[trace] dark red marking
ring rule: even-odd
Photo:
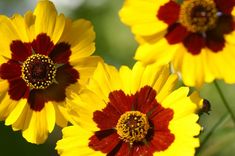
[[[3,79],[8,80],[9,84],[9,88],[8,92],[12,100],[19,100],[22,98],[27,98],[31,108],[36,111],[39,111],[43,109],[46,102],[51,101],[60,102],[65,100],[66,94],[66,88],[71,84],[76,83],[79,78],[79,74],[69,63],[69,58],[71,54],[70,45],[62,42],[54,45],[49,36],[44,33],[37,35],[35,40],[31,43],[25,43],[18,40],[12,41],[10,48],[12,52],[12,58],[8,62],[1,65],[0,70],[0,77]],[[42,90],[30,89],[21,77],[21,67],[22,63],[30,56],[35,53],[45,55],[51,57],[51,59],[61,66],[57,69],[55,80],[58,82],[53,83],[47,88]]]
[[[176,23],[178,24],[170,25],[172,26],[168,27],[168,32],[165,36],[165,37],[167,40],[169,44],[174,44],[182,42],[190,33],[187,29],[188,28],[186,28],[180,24]]]
[[[196,33],[192,33],[185,38],[183,43],[186,48],[191,54],[196,55],[200,53],[203,47],[204,48],[206,45],[205,40],[201,34]]]
[[[169,25],[173,24],[173,23],[177,22],[177,21],[179,17],[180,9],[180,5],[173,1],[169,1],[169,2],[159,8],[159,10],[157,14],[157,18],[163,21]]]
[[[100,131],[95,132],[95,134],[90,138],[89,147],[97,151],[100,151],[107,154],[108,156],[115,155],[120,156],[125,155],[132,156],[139,155],[143,155],[152,156],[154,152],[159,151],[163,151],[167,149],[171,145],[174,140],[174,135],[170,131],[168,127],[169,123],[172,119],[174,114],[172,110],[163,108],[156,100],[156,91],[152,88],[148,86],[144,86],[139,91],[132,95],[126,95],[122,90],[114,91],[109,94],[109,102],[105,108],[101,111],[95,111],[93,115],[93,119]],[[120,139],[115,129],[117,123],[121,115],[128,111],[139,111],[143,113],[147,114],[150,126],[151,127],[145,137],[147,144],[143,142],[136,142],[131,146],[127,143]]]

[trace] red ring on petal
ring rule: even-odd
[[[64,64],[69,62],[69,58],[71,54],[70,45],[66,43],[62,42],[63,43],[59,43],[55,45],[52,51],[49,56],[52,59],[54,63],[60,64]]]
[[[188,30],[185,27],[178,23],[177,23],[175,24],[174,24],[168,27],[168,30],[166,35],[165,36],[165,37],[167,40],[169,44],[176,44],[181,42],[190,34]]]
[[[217,10],[218,8],[220,12],[221,11],[225,14],[231,14],[232,11],[234,6],[235,6],[235,0],[214,0],[214,1],[216,4]]]
[[[10,81],[9,82],[9,87],[8,94],[9,94],[11,99],[14,100],[18,101],[19,100],[23,98],[28,98],[29,96],[30,89],[29,88],[26,84],[23,79],[20,79],[22,78],[16,80]]]
[[[71,65],[67,64],[62,66],[57,69],[56,77],[55,78],[57,82],[56,82],[52,84],[47,88],[43,90],[39,90],[33,89],[30,93],[30,95],[28,99],[28,102],[33,110],[38,111],[39,111],[43,108],[44,108],[45,103],[49,101],[60,102],[64,101],[66,97],[66,89],[69,85],[77,82],[77,79],[79,79],[79,73],[74,69],[73,69]]]
[[[48,34],[42,33],[38,35],[35,40],[32,41],[31,45],[33,49],[36,54],[40,54],[44,55],[49,56],[49,55],[53,49],[54,47],[54,45],[49,36],[46,35]]]
[[[157,16],[158,19],[163,21],[169,25],[170,25],[178,21],[180,10],[180,5],[173,1],[169,1],[169,2],[160,7],[158,11]]]
[[[11,60],[8,61],[8,62],[1,65],[0,68],[0,77],[3,79],[10,80],[19,79],[21,76],[21,67],[19,63],[15,61]]]
[[[144,86],[138,91],[134,94],[129,95],[125,94],[122,90],[114,91],[109,94],[109,99],[110,101],[105,108],[101,111],[95,111],[93,115],[93,119],[100,131],[95,132],[95,134],[90,138],[89,147],[95,150],[100,151],[109,155],[115,154],[119,155],[125,153],[125,154],[129,153],[129,155],[152,155],[156,151],[163,151],[167,149],[171,145],[174,140],[174,134],[170,133],[168,126],[173,117],[174,112],[170,109],[166,109],[161,106],[156,100],[156,91],[149,86]],[[110,145],[106,142],[112,137],[118,135],[115,128],[119,119],[121,115],[129,111],[139,111],[146,114],[148,118],[150,127],[144,139],[145,142],[141,141],[133,142],[132,146],[129,145],[128,151],[126,147],[128,143],[121,139],[117,139],[114,144]],[[165,135],[158,137],[155,133],[159,133],[161,132]],[[157,128],[156,124],[159,124],[159,128]],[[160,121],[154,121],[158,119]],[[167,138],[169,140],[163,140]],[[147,141],[148,145],[145,145]]]
[[[25,43],[21,41],[17,40],[13,41],[10,46],[12,53],[12,59],[6,63],[2,64],[0,68],[0,75],[2,79],[7,79],[10,85],[8,92],[12,100],[19,100],[22,98],[26,98],[32,110],[37,111],[41,111],[44,107],[45,103],[49,101],[60,102],[64,101],[66,96],[66,88],[71,84],[76,83],[79,78],[79,72],[73,68],[69,63],[69,58],[71,54],[70,45],[62,42],[54,45],[49,36],[44,33],[37,35],[35,40],[31,43]],[[21,65],[30,55],[35,54],[41,54],[47,56],[52,57],[53,61],[60,64],[57,69],[55,78],[56,82],[52,83],[48,88],[40,90],[34,89],[30,90],[30,89],[25,82],[21,77],[22,73],[21,69]]]
[[[16,40],[12,42],[10,46],[11,52],[12,50],[12,59],[16,61],[24,62],[28,57],[32,55],[32,49],[30,43],[23,43],[23,42],[19,40]]]
[[[204,48],[206,45],[205,40],[201,34],[193,33],[192,33],[185,38],[183,43],[184,45],[191,54],[196,55],[200,53],[203,47]]]
[[[98,136],[94,135],[88,140],[90,140],[89,145],[89,147],[93,148],[94,150],[103,152],[104,153],[110,153],[118,144],[120,140],[118,135],[117,133],[113,133],[111,134],[106,137],[101,139],[100,139],[96,137]]]

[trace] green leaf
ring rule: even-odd
[[[207,145],[202,149],[201,153],[198,154],[198,156],[230,156],[232,152],[233,153],[234,153],[235,143],[235,131],[233,126],[229,127],[223,128],[219,130],[214,133],[213,137],[211,137],[210,141],[208,141]]]

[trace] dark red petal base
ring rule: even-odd
[[[93,115],[93,119],[100,131],[95,132],[95,134],[90,138],[89,147],[97,151],[100,151],[107,154],[108,156],[112,156],[116,155],[119,156],[126,155],[130,156],[143,155],[152,156],[154,152],[167,150],[166,149],[170,146],[174,140],[174,135],[170,133],[170,130],[168,129],[169,123],[172,119],[174,114],[172,110],[163,108],[156,100],[156,91],[152,88],[148,86],[145,86],[139,91],[132,95],[126,95],[122,90],[114,91],[109,94],[109,99],[110,101],[105,108],[101,111],[95,111]],[[121,140],[118,135],[115,128],[119,118],[123,114],[128,111],[134,111],[141,111],[142,113],[147,114],[151,128],[149,130],[145,138],[148,144],[147,145],[143,142],[134,142],[132,147],[127,143]]]
[[[52,84],[47,88],[43,90],[39,89],[40,90],[33,89],[30,93],[30,94],[28,98],[28,102],[33,110],[38,111],[39,111],[43,108],[45,103],[49,101],[60,102],[65,100],[66,94],[66,88],[71,84],[75,83],[79,77],[78,72],[74,69],[73,69],[71,65],[67,64],[66,64],[57,69],[56,77],[54,78],[58,81]]]
[[[69,63],[69,58],[71,54],[70,45],[62,42],[54,45],[49,36],[43,33],[38,35],[35,40],[31,43],[24,43],[18,40],[13,42],[10,46],[12,53],[12,58],[8,62],[1,65],[0,70],[0,77],[3,79],[8,80],[9,84],[9,88],[8,92],[11,98],[11,99],[19,101],[22,98],[27,98],[29,103],[32,110],[37,111],[42,110],[46,102],[51,101],[60,102],[65,100],[66,94],[66,88],[71,84],[76,83],[79,78],[79,74]],[[61,66],[57,70],[55,79],[56,81],[47,88],[43,90],[42,89],[36,90],[38,89],[30,89],[25,82],[21,77],[21,67],[22,63],[30,56],[35,53],[36,54],[40,54],[49,56],[55,64],[59,64]]]
[[[157,15],[157,17],[158,19],[163,21],[167,24],[170,25],[178,21],[180,10],[180,5],[173,1],[171,1],[167,3],[159,8]]]
[[[217,7],[219,11],[223,12],[225,14],[231,14],[232,10],[235,5],[235,0],[214,0],[215,4],[216,2],[216,7]]]
[[[178,23],[171,25],[168,27],[167,35],[166,33],[165,37],[167,40],[169,44],[174,44],[182,42],[190,33],[191,32],[188,32],[187,28],[186,28],[180,24]]]
[[[213,52],[218,52],[224,49],[225,43],[224,35],[230,33],[235,29],[235,25],[234,20],[231,14],[232,9],[235,5],[235,0],[214,0],[216,4],[217,8],[222,14],[218,19],[215,28],[209,30],[204,33],[196,33],[187,31],[187,28],[183,26],[179,23],[177,23],[179,19],[180,5],[175,2],[171,1],[160,7],[158,11],[157,16],[158,19],[163,21],[168,24],[168,30],[166,35],[165,36],[169,44],[174,44],[183,43],[183,44],[188,51],[189,52],[194,55],[200,54],[201,50],[206,47],[210,49]]]
[[[192,33],[186,37],[183,41],[184,46],[186,47],[188,51],[192,53],[194,55],[196,55],[200,53],[202,48],[204,48],[206,45],[205,40],[201,34],[196,33]]]

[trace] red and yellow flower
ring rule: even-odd
[[[94,40],[95,36],[92,25],[89,21],[81,19],[73,22],[62,14],[58,14],[52,2],[45,0],[40,0],[37,5],[34,12],[29,11],[23,16],[16,14],[10,18],[0,15],[0,54],[0,91],[1,95],[0,102],[0,119],[5,121],[5,125],[12,125],[13,130],[22,130],[23,135],[28,142],[40,144],[44,142],[48,136],[48,132],[52,132],[54,128],[55,123],[63,127],[67,125],[65,106],[65,100],[71,90],[75,87],[79,89],[87,80],[96,67],[97,63],[100,59],[94,56],[89,56],[94,52],[95,48]]]
[[[235,65],[234,61],[235,57],[234,45],[235,31],[234,19],[235,15],[235,0],[157,0],[126,0],[124,6],[120,12],[121,20],[125,23],[130,26],[137,39],[141,44],[136,52],[135,59],[139,60],[147,64],[152,63],[164,64],[172,61],[175,70],[181,73],[184,83],[191,86],[200,86],[205,82],[211,82],[215,79],[223,79],[228,83],[235,83],[235,74],[233,71]]]
[[[116,156],[131,155],[129,156],[146,155],[150,156],[153,155],[166,156],[173,155],[182,155],[193,156],[195,152],[195,148],[199,146],[199,140],[197,137],[201,128],[197,123],[198,117],[195,113],[197,110],[197,103],[203,101],[195,94],[188,96],[189,91],[189,87],[184,87],[174,90],[175,85],[177,82],[177,75],[169,75],[169,68],[165,66],[161,67],[154,65],[144,66],[140,63],[136,63],[132,70],[123,65],[118,72],[114,67],[103,64],[99,64],[85,89],[80,91],[79,94],[72,93],[72,99],[68,99],[68,108],[74,122],[74,126],[70,126],[63,129],[63,139],[57,142],[57,149],[59,154],[63,156],[84,155],[99,155]]]

